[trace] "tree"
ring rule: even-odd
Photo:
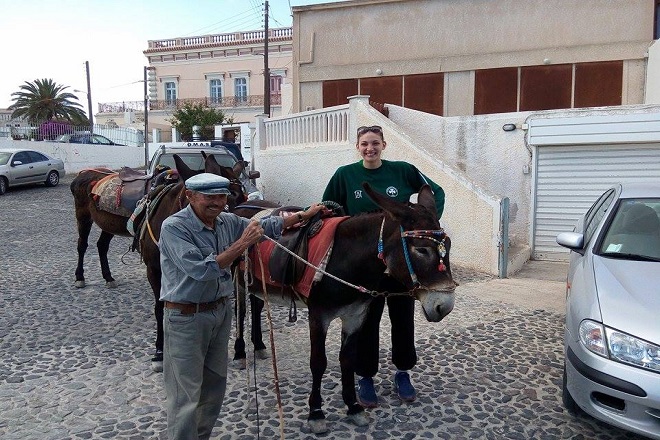
[[[201,140],[209,140],[214,138],[214,126],[221,124],[227,120],[224,114],[221,110],[206,107],[201,104],[197,104],[185,103],[182,108],[178,109],[173,113],[173,117],[169,121],[172,125],[180,133],[181,139],[187,141],[192,140],[192,127],[196,125],[201,127]]]
[[[51,79],[37,79],[32,82],[26,82],[20,86],[20,91],[12,93],[14,103],[8,107],[12,111],[12,118],[25,118],[31,123],[54,120],[63,120],[78,125],[88,125],[88,119],[81,105],[77,102],[78,98],[74,95],[65,91],[68,87],[56,83]]]

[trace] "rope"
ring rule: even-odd
[[[248,250],[246,249],[244,253],[245,268],[243,280],[244,282],[244,302],[243,306],[245,315],[248,319],[243,321],[244,325],[243,339],[245,340],[246,335],[251,335],[252,328],[251,323],[252,310],[248,305],[249,301],[248,286],[248,267],[249,263]],[[254,389],[255,406],[257,429],[257,439],[260,439],[260,422],[259,403],[257,382],[256,359],[256,352],[253,345],[252,355],[253,355],[252,369],[253,367]],[[246,365],[246,379],[248,394],[250,393],[250,370]],[[236,284],[238,289],[238,280],[236,276]],[[240,312],[237,320],[240,319]],[[247,344],[245,344],[246,350],[247,348]],[[237,321],[237,327],[239,324]]]
[[[301,261],[308,266],[314,268],[318,272],[352,288],[364,293],[367,293],[373,296],[376,296],[383,293],[375,291],[369,290],[364,287],[353,284],[339,278],[331,274],[317,266],[302,258],[279,243],[275,239],[265,236],[262,237],[273,242],[277,246],[295,258]],[[262,264],[261,257],[259,257],[261,265]]]
[[[280,420],[280,438],[284,440],[284,420],[282,400],[279,386],[279,382],[274,336],[270,304],[265,281],[265,272],[259,248],[258,246],[256,247],[257,253],[257,257],[260,263],[262,283],[262,287],[264,294],[264,301],[266,305],[267,314],[267,318],[269,325],[269,335],[271,347],[272,360],[275,386],[278,408],[278,412]]]

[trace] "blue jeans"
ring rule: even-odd
[[[208,439],[219,414],[226,390],[228,355],[228,345],[231,327],[232,313],[231,301],[227,300],[217,306],[216,310],[185,315],[175,309],[164,308],[164,356],[163,369],[167,403],[167,418],[169,440]]]

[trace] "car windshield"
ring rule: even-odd
[[[7,152],[0,152],[0,165],[6,165],[8,162],[11,156],[11,153]]]
[[[204,169],[204,159],[201,153],[176,153],[184,162],[187,166],[193,170],[199,170]],[[232,157],[226,154],[221,154],[215,153],[214,156],[217,162],[222,166],[233,167],[236,162]],[[161,165],[166,166],[172,169],[176,169],[176,167],[172,153],[164,153],[159,159],[158,164]]]
[[[655,261],[660,261],[660,199],[626,199],[621,201],[600,245],[598,253],[605,256],[633,259],[637,258]]]

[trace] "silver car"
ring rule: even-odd
[[[571,250],[567,284],[565,335],[565,358],[563,388],[563,404],[572,413],[585,412],[598,419],[624,429],[660,440],[660,183],[637,183],[633,184],[620,184],[606,191],[591,207],[572,232],[565,232],[557,235],[557,243]]]
[[[64,163],[62,160],[51,157],[43,153],[37,151],[26,149],[0,149],[0,195],[4,194],[8,187],[25,184],[38,183],[43,183],[47,186],[56,186],[65,174]]]

